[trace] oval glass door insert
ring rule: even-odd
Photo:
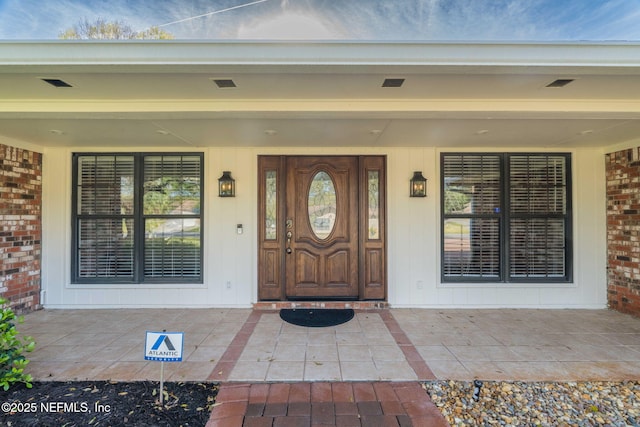
[[[335,223],[337,209],[335,185],[330,176],[323,170],[315,174],[310,184],[308,196],[308,213],[311,229],[318,239],[326,239],[331,233],[334,227]]]

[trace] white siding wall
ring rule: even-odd
[[[574,283],[569,285],[519,285],[441,284],[439,266],[439,150],[435,148],[203,148],[205,155],[205,238],[204,255],[205,279],[203,285],[70,285],[71,187],[71,153],[82,149],[45,148],[43,175],[43,251],[42,282],[45,306],[49,308],[84,307],[184,307],[207,306],[247,307],[256,301],[257,291],[257,214],[257,155],[265,154],[387,154],[388,218],[388,269],[389,303],[396,307],[561,307],[602,308],[606,307],[606,237],[604,160],[601,150],[582,149],[573,151],[574,255]],[[408,198],[408,182],[414,170],[421,170],[428,181],[428,198]],[[230,170],[237,183],[236,198],[217,198],[217,180],[223,170]],[[236,224],[244,224],[244,234],[236,234]],[[177,148],[162,151],[182,151]]]

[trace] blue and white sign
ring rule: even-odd
[[[181,362],[182,360],[184,332],[154,332],[146,331],[145,352],[145,360],[159,361],[164,362]]]

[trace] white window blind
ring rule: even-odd
[[[510,216],[509,220],[510,252],[509,264],[511,277],[548,278],[563,278],[566,273],[565,244],[566,240],[565,217],[567,210],[567,160],[565,156],[543,155],[510,155],[509,160],[509,194]]]
[[[144,160],[144,194],[143,201],[145,238],[144,243],[144,276],[149,277],[199,277],[201,273],[201,224],[199,216],[200,209],[201,167],[200,158],[196,156],[146,156]]]

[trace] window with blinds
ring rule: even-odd
[[[476,281],[481,282],[567,282],[571,280],[571,232],[570,155],[565,153],[554,154],[538,153],[533,154],[511,153],[443,153],[441,157],[442,185],[442,279],[446,282]]]
[[[73,277],[75,283],[107,283],[202,282],[202,196],[203,157],[201,153],[177,154],[87,154],[81,153],[73,156]]]

